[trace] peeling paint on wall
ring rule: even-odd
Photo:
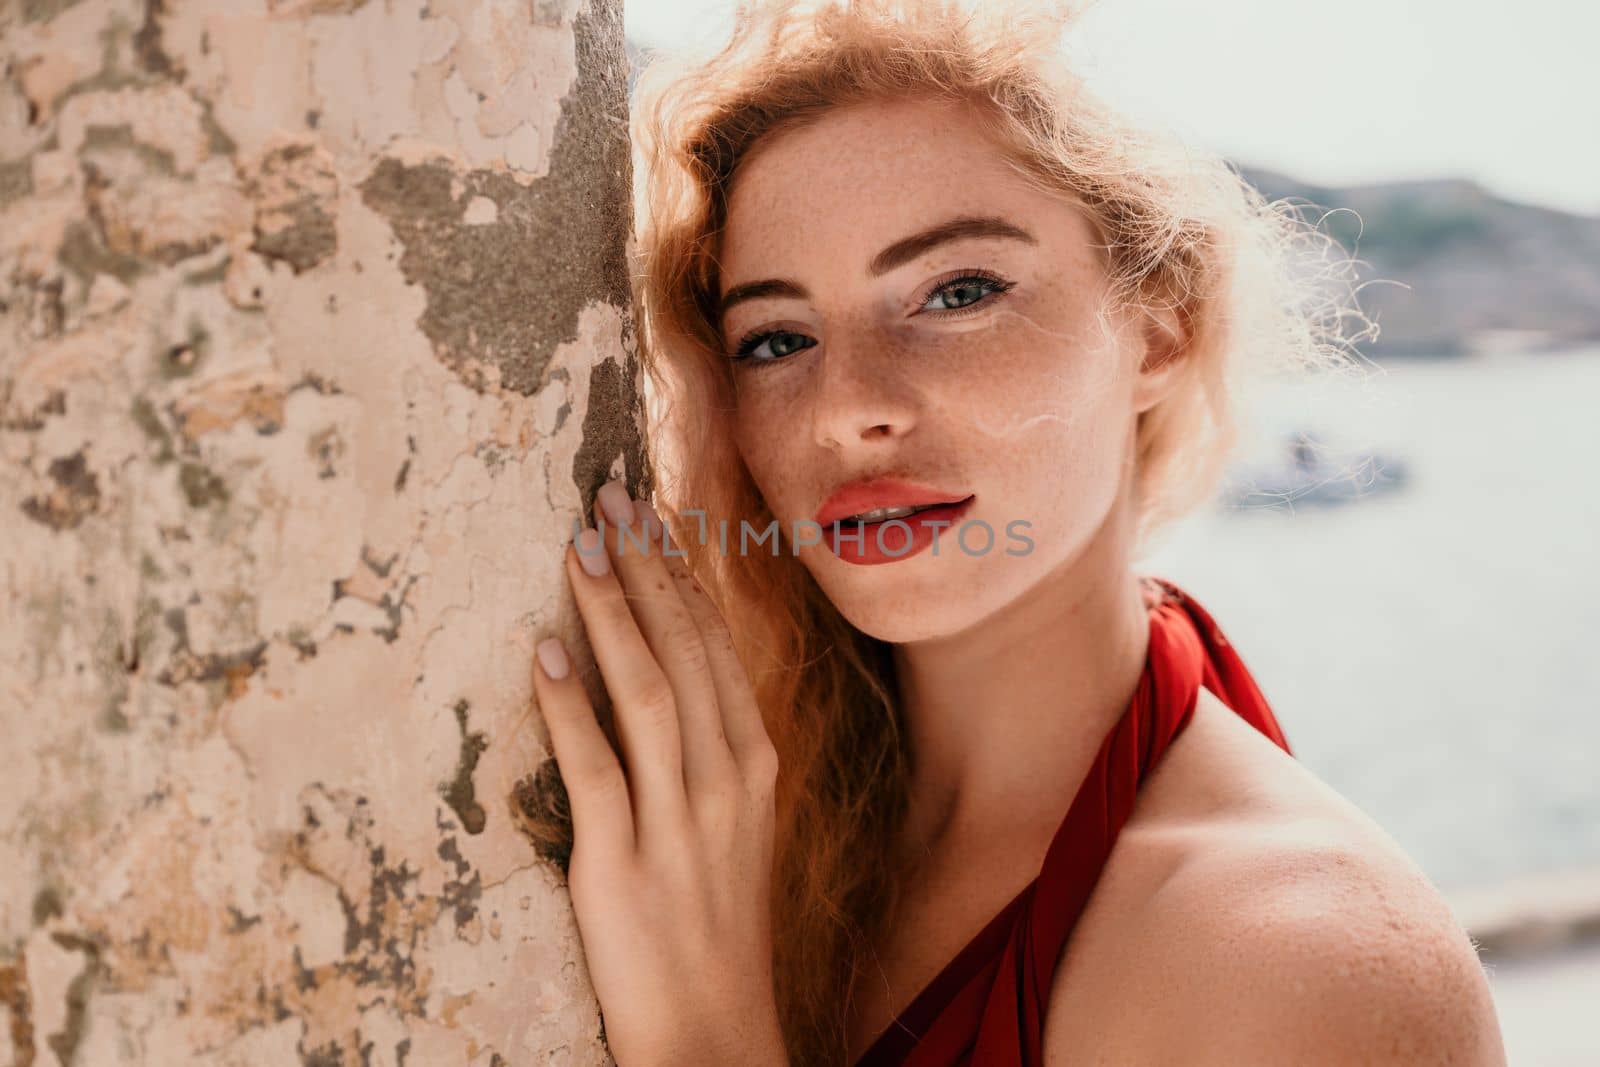
[[[48,469],[48,477],[53,484],[47,493],[28,496],[22,501],[21,510],[29,518],[57,530],[75,529],[94,510],[100,499],[97,478],[87,467],[82,449],[72,455],[51,460]]]
[[[386,157],[360,186],[365,202],[389,220],[405,250],[399,264],[408,281],[423,287],[428,301],[420,323],[440,359],[474,389],[489,387],[488,367],[498,369],[498,387],[529,395],[540,387],[552,351],[576,338],[579,313],[598,296],[621,308],[629,301],[624,248],[632,218],[627,181],[632,169],[626,137],[626,77],[596,20],[580,14],[573,22],[580,73],[572,92],[563,99],[547,174],[525,186],[512,174],[460,169],[441,157],[413,164]],[[491,225],[481,220],[492,211]]]
[[[573,524],[607,476],[649,486],[624,259],[631,201],[620,5],[614,0],[267,0],[27,0],[0,22],[0,498],[0,727],[13,741],[0,777],[0,1062],[384,1065],[610,1063],[564,885],[571,844],[527,838],[523,810],[564,810],[565,795],[531,696],[531,648],[548,632],[576,633],[561,560]]]
[[[308,137],[270,149],[253,169],[250,189],[256,203],[255,240],[250,249],[266,259],[286,262],[296,274],[311,269],[334,253],[337,247],[336,219],[338,183],[331,155]]]

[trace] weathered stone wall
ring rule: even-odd
[[[575,635],[560,559],[574,519],[608,475],[648,485],[625,271],[629,171],[620,0],[0,0],[0,777],[0,1064],[476,1065],[608,1062],[556,851],[542,856],[519,831],[514,799],[556,795],[542,723],[531,706],[531,646],[550,626]]]

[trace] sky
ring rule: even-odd
[[[1194,144],[1244,164],[1282,171],[1307,182],[1336,185],[1412,178],[1467,177],[1508,198],[1600,216],[1600,4],[1590,0],[1320,0],[1099,0],[1076,27],[1072,47],[1087,80],[1111,101],[1169,126]],[[639,46],[667,48],[725,38],[731,27],[732,0],[624,0],[626,31]]]

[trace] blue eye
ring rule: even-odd
[[[734,357],[734,361],[749,360],[760,363],[779,360],[792,353],[815,345],[815,341],[795,332],[778,330],[780,331],[757,331],[747,335],[739,342]],[[772,354],[759,358],[753,354],[761,347],[769,347]]]
[[[1005,293],[1016,285],[986,271],[968,270],[950,275],[936,283],[921,299],[920,310],[939,318],[962,317],[963,313],[986,302],[986,298]],[[744,336],[738,343],[730,361],[768,364],[781,361],[794,353],[816,345],[816,341],[806,335],[786,330],[756,330]],[[928,306],[935,301],[943,301],[943,306]],[[768,355],[757,355],[762,348],[768,349]]]
[[[931,311],[956,310],[973,305],[992,292],[1002,292],[1011,286],[983,277],[965,277],[944,284],[935,289],[924,301],[924,308]],[[946,302],[944,307],[927,307],[927,303],[941,299]]]

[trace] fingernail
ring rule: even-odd
[[[566,677],[570,668],[570,661],[560,639],[552,638],[541,642],[536,649],[537,657],[545,674],[553,680],[559,680]]]
[[[587,574],[597,577],[602,576],[609,572],[610,567],[605,548],[596,529],[591,527],[583,530],[574,541],[578,551],[580,564]]]
[[[664,525],[655,509],[647,500],[634,501],[634,509],[641,525],[646,532],[648,541],[653,543],[657,540]]]
[[[613,479],[602,486],[597,495],[603,513],[614,525],[621,526],[632,523],[635,518],[634,504],[621,481]]]

